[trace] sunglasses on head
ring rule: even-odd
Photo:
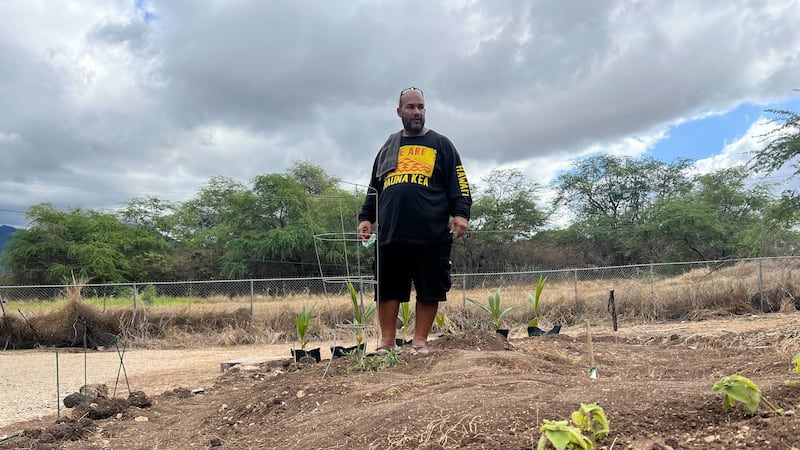
[[[420,94],[424,96],[424,94],[422,90],[418,88],[414,87],[409,87],[405,89],[403,89],[400,93],[401,98],[405,93],[406,93],[410,91],[416,91],[420,93]]]

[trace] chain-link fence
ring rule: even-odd
[[[684,309],[690,310],[696,307],[730,306],[721,303],[739,302],[750,305],[754,310],[769,312],[778,310],[788,301],[793,302],[800,294],[800,257],[778,257],[605,267],[494,273],[456,273],[452,275],[453,285],[449,299],[466,303],[467,297],[483,298],[484,293],[500,290],[509,295],[523,295],[534,290],[539,277],[546,277],[548,302],[579,312],[605,307],[610,295],[615,295],[618,305],[636,310],[636,314],[646,318],[666,318],[675,312],[675,302],[680,302]],[[365,275],[350,274],[349,278],[328,278],[322,277],[101,284],[85,284],[81,292],[82,297],[127,300],[134,309],[156,297],[187,297],[202,301],[222,298],[248,306],[253,315],[254,304],[265,299],[272,300],[301,295],[347,295],[346,281],[354,282],[362,292],[371,293],[375,284]],[[35,302],[64,298],[69,285],[35,285],[31,286],[0,286],[0,297],[5,301]]]

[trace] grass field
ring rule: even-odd
[[[10,301],[5,304],[6,314],[0,324],[0,339],[21,349],[29,345],[70,345],[77,342],[82,328],[99,342],[103,340],[102,335],[122,336],[146,347],[181,347],[197,345],[226,345],[288,342],[296,339],[295,317],[304,305],[315,309],[308,335],[313,340],[347,339],[354,332],[346,325],[353,320],[352,298],[345,294],[296,294],[242,297],[217,296],[207,297],[159,296],[150,291],[141,295],[134,310],[132,296],[94,298],[83,296],[80,282],[66,290],[62,298],[50,301]],[[558,324],[571,325],[587,320],[593,323],[611,322],[610,299],[613,291],[615,309],[619,319],[628,323],[673,320],[701,320],[708,317],[785,310],[797,307],[800,296],[800,269],[797,265],[777,262],[766,270],[754,272],[751,266],[739,264],[715,270],[700,268],[675,276],[656,279],[640,277],[545,281],[540,304],[540,329]],[[455,287],[440,308],[446,328],[452,331],[493,328],[488,314],[465,299],[486,303],[488,295],[500,292],[500,309],[513,308],[503,319],[503,327],[523,331],[534,314],[527,297],[537,289],[534,283],[462,289]],[[376,331],[374,315],[368,322],[367,331],[373,335]],[[365,303],[372,302],[372,292],[366,292],[358,301]],[[438,324],[433,332],[444,332]],[[406,328],[413,328],[413,320]]]

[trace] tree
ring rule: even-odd
[[[149,259],[148,254],[153,255],[163,252],[167,244],[160,236],[141,227],[127,225],[119,221],[114,214],[76,208],[66,212],[58,211],[52,204],[42,203],[29,208],[26,214],[32,225],[27,229],[22,229],[15,232],[2,257],[2,263],[11,269],[17,282],[28,284],[56,284],[70,280],[72,276],[86,278],[98,283],[131,281],[133,277],[148,277],[164,269],[163,265],[149,266],[132,261],[138,257],[142,263]]]
[[[574,169],[557,177],[555,184],[557,196],[554,202],[556,206],[567,206],[575,213],[579,221],[598,221],[604,225],[622,227],[637,223],[641,218],[641,212],[656,200],[687,191],[690,185],[690,181],[684,172],[690,164],[689,159],[681,159],[671,163],[667,163],[651,158],[634,159],[627,157],[619,158],[609,155],[604,154],[590,157],[577,162]]]
[[[471,210],[471,227],[476,230],[492,233],[498,232],[502,240],[508,241],[522,237],[529,237],[544,224],[548,215],[537,206],[535,201],[536,193],[540,189],[539,185],[531,181],[518,169],[494,169],[482,178],[482,183],[474,189],[476,199]]]
[[[286,174],[299,183],[304,188],[307,193],[314,195],[321,195],[336,188],[338,184],[338,179],[327,174],[324,169],[307,161],[294,161]]]
[[[632,247],[646,254],[650,261],[675,261],[723,259],[721,258],[763,256],[773,253],[771,245],[776,234],[787,236],[786,229],[780,222],[773,219],[772,211],[776,202],[768,186],[761,184],[750,185],[747,181],[749,175],[746,166],[737,166],[698,176],[694,188],[687,194],[661,199],[648,212],[646,222],[635,229],[633,235]]]
[[[668,198],[687,192],[691,186],[691,179],[684,173],[691,161],[683,159],[668,163],[651,158],[634,159],[626,157],[620,158],[604,154],[587,158],[576,163],[574,169],[557,177],[554,184],[557,195],[553,203],[554,207],[565,207],[571,210],[575,216],[575,220],[563,236],[571,236],[580,241],[587,243],[593,262],[603,264],[619,264],[631,262],[630,233],[645,220],[644,214],[657,200]]]
[[[756,152],[754,157],[749,162],[751,169],[757,172],[765,171],[769,174],[790,163],[794,170],[792,177],[800,174],[800,159],[796,159],[800,154],[800,115],[791,111],[774,109],[769,109],[765,111],[777,116],[773,121],[780,125],[767,134],[768,144],[762,149]]]
[[[494,169],[483,177],[481,183],[473,185],[473,196],[474,200],[471,210],[470,228],[474,231],[464,238],[465,246],[456,246],[454,260],[462,264],[462,270],[475,271],[488,271],[505,270],[511,267],[529,266],[528,261],[520,261],[513,251],[520,241],[528,239],[544,225],[548,215],[536,203],[535,199],[540,186],[530,180],[518,169]]]

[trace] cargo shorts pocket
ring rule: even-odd
[[[441,289],[445,292],[449,291],[452,286],[452,276],[451,278],[452,263],[449,257],[441,257],[439,260],[439,282]]]

